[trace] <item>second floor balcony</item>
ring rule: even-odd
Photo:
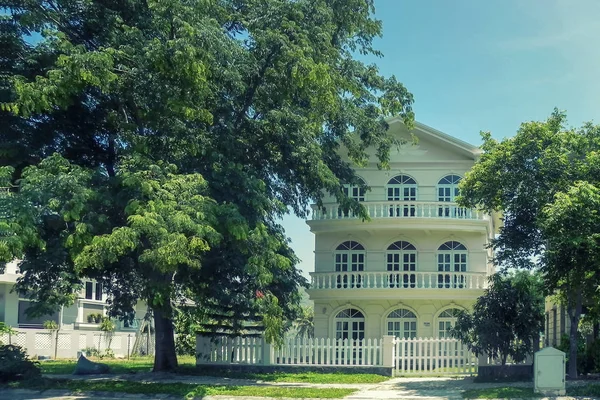
[[[365,208],[370,221],[364,222],[358,215],[336,203],[325,203],[321,208],[313,204],[311,217],[307,222],[311,228],[311,232],[336,231],[344,231],[351,229],[408,229],[443,230],[479,232],[491,235],[498,229],[499,220],[482,211],[458,206],[456,203],[435,201],[366,201],[361,203]]]
[[[336,272],[311,273],[311,290],[353,290],[358,291],[372,289],[399,290],[431,289],[467,290],[471,289],[482,290],[488,287],[488,275],[484,272],[449,272],[445,271],[433,272],[403,271],[342,271]]]
[[[365,207],[370,218],[375,219],[383,218],[390,219],[411,219],[420,218],[433,219],[476,220],[485,221],[489,220],[489,215],[483,212],[478,210],[460,207],[456,203],[446,202],[412,201],[382,201],[380,202],[362,202],[361,204]],[[333,220],[356,219],[359,217],[350,211],[343,209],[338,203],[326,203],[322,207],[312,206],[312,220]]]

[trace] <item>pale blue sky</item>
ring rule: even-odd
[[[375,0],[377,17],[383,21],[383,38],[376,40],[376,47],[384,53],[383,59],[369,58],[367,62],[376,63],[385,76],[395,75],[414,95],[416,120],[475,145],[481,144],[479,131],[491,131],[495,138],[512,137],[521,122],[545,119],[555,107],[567,110],[570,125],[578,126],[585,121],[600,121],[600,0]],[[300,267],[305,275],[314,270],[314,236],[304,221],[289,215],[283,221],[287,234],[292,240],[292,246],[302,261]]]

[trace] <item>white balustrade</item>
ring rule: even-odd
[[[366,202],[360,203],[365,207],[370,218],[432,218],[451,219],[474,220],[488,220],[490,215],[478,210],[460,207],[455,203],[445,202],[405,201],[386,201],[384,202]],[[322,208],[312,205],[312,220],[358,219],[358,216],[348,210],[344,210],[338,203],[325,203]]]
[[[341,272],[311,273],[311,289],[394,289],[398,290],[419,289],[487,289],[487,274],[482,272],[446,272],[442,271],[436,272],[398,271],[354,271],[352,272]]]

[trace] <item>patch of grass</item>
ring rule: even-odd
[[[257,373],[223,370],[213,370],[206,368],[201,369],[196,367],[194,356],[178,357],[179,367],[178,373],[184,375],[210,376],[234,379],[245,379],[269,382],[304,383],[325,383],[348,384],[378,383],[391,379],[383,375],[362,373],[361,374],[340,372],[334,373],[304,372],[289,372]],[[93,360],[109,365],[112,374],[124,374],[150,372],[153,366],[153,358],[149,357],[133,358],[129,360],[115,359]],[[72,374],[76,364],[76,360],[48,360],[40,363],[42,373],[51,375],[62,374]]]
[[[532,388],[510,387],[497,387],[493,388],[473,389],[464,391],[462,394],[463,398],[468,399],[495,399],[518,398],[536,398],[543,397],[542,395],[534,393]]]
[[[150,372],[153,367],[153,357],[139,357],[128,360],[124,359],[103,359],[101,360],[92,358],[93,361],[103,363],[109,365],[111,373],[120,374],[142,372]],[[68,359],[61,359],[57,360],[49,360],[39,363],[43,374],[72,374],[75,369],[76,360]],[[195,366],[195,358],[192,356],[180,356],[178,361],[181,368],[189,369]]]
[[[581,385],[569,387],[568,386],[566,392],[568,396],[593,397],[600,397],[600,384],[589,384],[585,385]]]
[[[161,393],[180,396],[190,399],[213,395],[252,396],[269,397],[312,398],[326,398],[333,399],[342,398],[356,391],[352,389],[338,389],[328,388],[324,389],[262,386],[199,385],[179,383],[149,383],[118,380],[104,381],[62,380],[46,379],[16,382],[6,385],[0,385],[0,388],[20,388],[43,391],[50,389],[59,389],[79,393],[95,391],[134,394],[154,394]]]
[[[390,377],[376,374],[358,373],[345,373],[341,372],[333,373],[311,372],[287,372],[257,373],[223,370],[212,370],[205,368],[201,369],[195,368],[180,368],[180,373],[183,374],[204,376],[221,377],[235,379],[244,379],[271,382],[302,383],[329,384],[327,383],[345,384],[379,383],[390,379]]]

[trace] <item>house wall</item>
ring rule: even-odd
[[[429,157],[423,160],[420,164],[414,163],[408,166],[402,166],[392,167],[388,170],[380,170],[376,168],[357,169],[357,173],[365,182],[371,188],[365,194],[365,201],[387,201],[387,195],[386,187],[389,180],[395,176],[402,174],[411,176],[417,183],[417,201],[437,201],[437,185],[440,179],[447,175],[452,174],[463,176],[473,166],[473,161],[469,162],[461,162],[457,165],[448,166],[447,164],[432,160],[430,165],[426,165],[425,160],[429,159]],[[331,196],[326,196],[323,202],[335,202],[335,198]]]
[[[561,345],[561,335],[569,335],[570,327],[570,322],[565,308],[563,305],[554,302],[552,297],[547,297],[545,300],[545,337],[544,341],[546,346],[551,346],[555,347]]]
[[[437,271],[437,251],[440,245],[447,241],[459,241],[468,248],[468,262],[467,271],[472,272],[487,272],[491,267],[489,263],[489,251],[486,247],[486,236],[479,233],[463,232],[456,234],[445,232],[427,232],[415,230],[405,231],[370,231],[355,231],[323,233],[318,234],[315,246],[315,272],[335,272],[334,254],[336,247],[345,241],[351,240],[359,242],[364,246],[366,254],[365,271],[386,271],[387,267],[385,254],[389,245],[400,240],[411,242],[417,249],[417,271]]]
[[[335,337],[335,323],[334,319],[338,312],[347,308],[356,308],[365,315],[365,338],[379,338],[387,334],[386,321],[387,315],[398,308],[403,308],[412,311],[417,317],[417,337],[437,337],[438,331],[437,317],[443,311],[449,308],[454,308],[470,310],[474,304],[474,300],[407,300],[399,302],[394,300],[348,301],[315,301],[314,307],[315,313],[315,337]]]
[[[419,219],[412,218],[382,218],[375,214],[371,221],[365,222],[358,219],[333,218],[325,221],[317,219],[308,222],[315,235],[315,273],[335,272],[335,250],[338,245],[349,240],[359,242],[365,249],[364,272],[387,271],[386,251],[389,245],[397,241],[408,241],[417,248],[416,272],[438,272],[438,248],[447,241],[457,241],[466,246],[468,254],[467,272],[493,273],[492,254],[487,245],[495,233],[494,223],[487,225],[460,218],[438,218],[434,215]],[[365,317],[365,337],[378,338],[387,333],[386,319],[388,314],[398,308],[406,308],[417,316],[417,337],[430,337],[438,335],[438,315],[447,308],[470,309],[483,290],[470,290],[441,288],[437,289],[410,288],[392,289],[386,288],[376,289],[328,287],[310,290],[315,310],[315,337],[335,337],[335,315],[344,308],[355,308],[361,311]],[[418,139],[416,144],[409,143],[396,149],[392,149],[388,171],[377,169],[377,161],[374,149],[368,149],[369,162],[366,167],[356,169],[357,175],[362,178],[370,189],[364,195],[364,204],[387,201],[387,185],[392,177],[403,174],[412,177],[417,183],[416,202],[438,202],[438,182],[445,176],[453,174],[463,177],[472,167],[479,154],[479,150],[433,129],[417,124],[414,131]],[[393,123],[390,127],[390,133],[408,140],[412,140],[403,124]],[[335,197],[327,195],[323,201],[325,210],[329,203],[335,203]],[[343,159],[348,160],[343,147],[339,152]],[[360,295],[353,297],[354,290],[361,290]]]

